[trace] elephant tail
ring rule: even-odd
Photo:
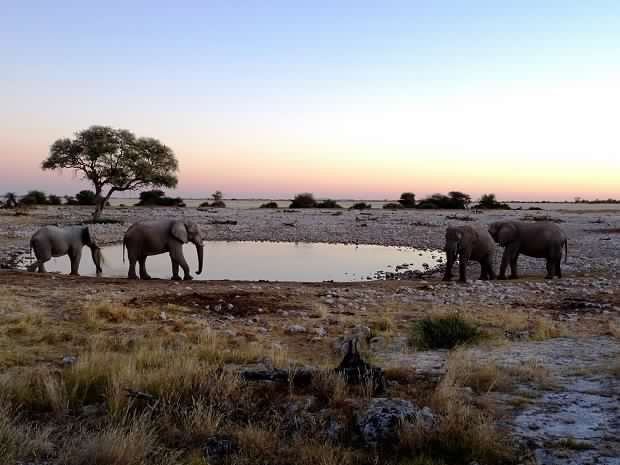
[[[565,256],[565,264],[568,263],[568,252],[567,239],[565,239],[564,242]]]
[[[124,264],[125,262],[125,255],[126,241],[124,237],[123,241],[122,250],[122,258]]]

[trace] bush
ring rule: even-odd
[[[67,205],[79,205],[78,201],[76,200],[74,196],[65,195],[64,197],[66,206]]]
[[[382,208],[385,209],[390,209],[394,210],[397,209],[401,209],[404,207],[399,203],[385,203]]]
[[[410,344],[421,349],[451,349],[458,345],[474,341],[480,337],[481,333],[477,327],[455,314],[441,317],[429,317],[415,322],[411,331],[409,339]]]
[[[343,208],[334,200],[330,199],[326,199],[326,200],[319,202],[314,206],[317,208],[332,209],[336,209]]]
[[[260,208],[266,208],[275,209],[279,208],[277,203],[273,201],[269,201],[271,202],[263,203],[264,204],[260,205]]]
[[[371,204],[362,202],[357,202],[359,203],[356,203],[352,206],[349,208],[352,209],[360,210],[371,209],[372,208]]]
[[[22,205],[44,205],[48,204],[48,200],[47,196],[44,192],[36,190],[31,190],[18,202]]]
[[[474,207],[476,209],[502,209],[509,210],[512,208],[508,204],[499,202],[496,199],[495,194],[491,193],[489,194],[485,194],[479,199],[479,204]]]
[[[94,191],[88,190],[82,190],[76,194],[75,199],[77,205],[88,206],[94,206],[96,203],[96,195]]]
[[[211,207],[216,208],[226,208],[226,203],[220,200],[217,200],[210,203],[207,201],[201,203],[198,208],[207,208]]]
[[[295,196],[289,208],[314,208],[317,203],[312,193],[300,193]]]
[[[453,191],[446,195],[437,193],[419,202],[416,208],[427,209],[466,209],[471,201],[471,197],[468,195],[457,191]]]
[[[62,203],[62,198],[56,195],[49,195],[48,199],[48,203],[51,205],[56,205],[54,206],[61,205]]]
[[[140,206],[156,206],[179,207],[184,207],[185,205],[184,201],[180,197],[174,198],[169,197],[165,196],[163,191],[159,190],[152,190],[150,191],[145,191],[140,193],[140,201],[135,205]]]
[[[404,208],[414,208],[416,207],[416,203],[415,194],[410,192],[404,192],[406,193],[402,193],[399,202],[402,206]]]
[[[12,192],[9,192],[5,194],[6,201],[2,208],[16,208],[18,204],[16,194]]]

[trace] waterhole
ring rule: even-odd
[[[281,281],[315,282],[330,281],[350,282],[363,280],[392,278],[407,272],[421,272],[435,269],[444,258],[443,252],[401,247],[316,243],[218,241],[210,241],[205,244],[203,274],[197,275],[197,258],[195,246],[188,244],[184,245],[184,254],[193,277],[200,280]],[[103,277],[127,277],[128,262],[123,263],[121,244],[101,248],[104,258]],[[146,268],[152,278],[168,279],[172,276],[170,256],[166,253],[146,258]],[[66,256],[51,259],[45,266],[48,271],[70,273],[70,261]],[[79,273],[84,276],[95,276],[95,269],[89,249],[84,247]]]

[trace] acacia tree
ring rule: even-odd
[[[76,133],[74,139],[58,139],[51,145],[49,157],[42,162],[42,170],[71,169],[94,185],[96,199],[93,220],[98,221],[107,202],[114,192],[133,190],[146,186],[173,188],[177,185],[177,177],[178,163],[173,151],[154,138],[137,138],[131,131],[102,126],[92,126]]]

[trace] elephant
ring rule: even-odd
[[[485,227],[465,225],[457,227],[448,227],[446,233],[445,251],[447,256],[447,261],[446,268],[443,280],[448,282],[452,277],[452,268],[457,258],[459,259],[459,280],[466,283],[466,269],[469,260],[479,261],[481,268],[480,280],[494,280],[496,276],[494,270],[495,242]]]
[[[78,275],[78,271],[81,259],[83,246],[88,246],[91,250],[92,258],[96,268],[97,277],[103,272],[101,266],[103,259],[100,248],[95,241],[94,235],[89,227],[85,226],[75,226],[62,228],[54,226],[46,226],[35,232],[30,241],[30,248],[33,250],[37,260],[28,267],[28,271],[33,272],[38,269],[42,273],[46,271],[44,264],[53,257],[68,255],[71,263],[71,275]]]
[[[172,219],[165,219],[157,221],[150,221],[135,223],[126,232],[123,241],[123,263],[125,258],[125,246],[129,261],[129,268],[128,275],[129,279],[137,279],[135,268],[137,261],[139,264],[140,278],[146,280],[151,279],[146,270],[146,257],[169,252],[172,265],[172,280],[180,280],[179,273],[179,266],[183,269],[185,281],[193,279],[190,274],[189,267],[183,255],[183,244],[191,241],[196,247],[199,265],[198,274],[202,273],[203,265],[203,235],[199,227],[194,222]]]
[[[509,263],[511,270],[510,280],[518,278],[517,263],[519,254],[537,258],[545,258],[547,271],[546,279],[551,279],[555,276],[562,278],[561,265],[562,255],[564,247],[566,264],[568,255],[567,235],[557,224],[549,222],[542,222],[532,223],[520,221],[500,221],[489,224],[489,232],[495,241],[503,247],[505,247],[500,268],[499,279],[506,279],[505,272]]]

